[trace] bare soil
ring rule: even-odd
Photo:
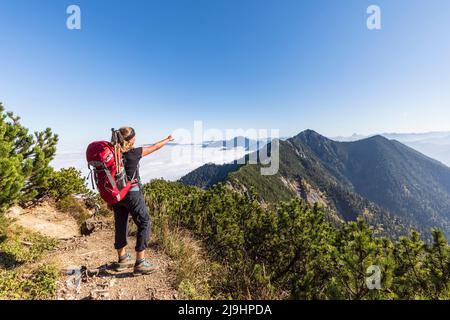
[[[29,209],[24,209],[18,206],[11,208],[6,214],[6,216],[15,219],[17,223],[25,228],[59,240],[70,239],[80,235],[79,226],[73,217],[68,214],[59,211],[50,203],[45,202],[37,206]]]
[[[113,264],[117,259],[117,255],[114,249],[114,232],[109,223],[102,221],[93,233],[88,236],[80,236],[79,227],[73,217],[58,211],[50,204],[44,204],[30,210],[26,210],[16,207],[8,212],[8,216],[16,219],[16,223],[26,228],[60,240],[58,246],[44,257],[40,262],[55,264],[60,268],[61,274],[57,283],[57,299],[68,300],[92,299],[99,300],[119,299],[126,300],[170,300],[178,298],[178,293],[175,287],[175,273],[173,269],[173,261],[155,245],[151,245],[146,254],[147,258],[157,267],[155,272],[149,275],[133,276],[132,269],[121,272],[113,271]],[[134,254],[135,237],[129,237],[129,252]]]

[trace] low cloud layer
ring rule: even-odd
[[[215,148],[205,148],[195,145],[169,145],[146,157],[141,160],[140,171],[141,178],[144,183],[156,178],[163,178],[167,180],[177,180],[191,171],[207,163],[212,163],[221,164],[231,162],[242,157],[246,154],[245,148],[239,147],[231,149]],[[51,164],[57,170],[68,167],[74,167],[82,172],[86,177],[88,173],[87,163],[85,159],[85,153],[82,151],[62,151],[57,153]]]

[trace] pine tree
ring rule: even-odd
[[[49,165],[55,154],[58,140],[58,136],[53,134],[50,128],[48,128],[42,132],[34,132],[34,139],[32,138],[33,143],[27,153],[27,159],[31,159],[31,169],[26,177],[25,184],[22,190],[21,202],[26,203],[32,200],[41,198],[45,193],[48,181],[51,176],[53,170]]]
[[[429,297],[429,285],[428,280],[429,276],[429,272],[423,262],[427,259],[426,244],[421,240],[419,232],[413,231],[410,237],[401,237],[395,248],[394,255],[396,262],[396,267],[394,279],[394,289],[399,299],[424,299]]]
[[[279,220],[276,231],[272,236],[275,241],[270,249],[278,256],[272,263],[275,267],[273,278],[274,282],[283,287],[287,287],[291,286],[292,296],[297,299],[324,299],[329,288],[332,275],[331,264],[331,246],[328,245],[333,242],[335,235],[330,225],[325,222],[325,217],[324,213],[320,207],[316,205],[312,208],[303,200],[296,199],[281,206],[278,211]]]
[[[429,291],[432,299],[450,299],[450,248],[446,239],[442,231],[433,228],[432,233],[433,240],[431,244],[427,249],[428,255],[428,259],[424,262],[429,271]]]
[[[49,164],[55,154],[58,137],[52,133],[51,129],[47,129],[43,132],[35,132],[34,135],[29,133],[28,129],[24,127],[20,124],[20,117],[16,116],[11,112],[4,112],[4,107],[0,102],[0,186],[2,191],[0,195],[0,210],[4,210],[18,201],[26,203],[43,195],[47,180],[50,176],[51,170]]]
[[[336,280],[339,296],[333,298],[357,300],[364,299],[380,299],[389,297],[389,288],[391,284],[394,262],[391,255],[393,248],[392,244],[388,239],[380,238],[375,238],[372,231],[364,220],[359,219],[355,222],[351,222],[347,223],[339,230],[335,247],[335,251],[334,258],[335,262],[334,267],[336,271]],[[376,268],[380,271],[381,279],[379,288],[371,288],[367,285],[367,281],[371,268]]]
[[[222,296],[237,298],[269,299],[274,298],[317,299],[449,299],[450,252],[448,244],[441,231],[433,231],[433,241],[427,245],[416,231],[409,237],[404,237],[395,242],[387,238],[377,236],[364,220],[353,222],[344,222],[338,225],[328,222],[325,212],[317,205],[311,207],[307,202],[297,199],[274,206],[260,205],[258,195],[249,190],[243,194],[232,191],[226,185],[220,184],[206,190],[174,183],[157,180],[145,185],[144,193],[151,212],[154,229],[157,234],[167,226],[173,228],[184,227],[192,231],[194,235],[203,240],[211,259],[223,265],[226,271],[215,289]],[[376,288],[370,280],[375,265],[381,273],[380,287]]]

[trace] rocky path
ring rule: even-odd
[[[112,265],[117,258],[113,246],[113,231],[107,229],[97,231],[86,237],[77,237],[66,241],[62,241],[57,249],[48,256],[46,260],[61,267],[61,277],[58,282],[57,299],[111,299],[140,300],[157,300],[178,299],[177,292],[174,288],[174,273],[171,268],[172,262],[170,258],[156,248],[148,248],[147,257],[157,266],[157,270],[152,274],[143,276],[133,276],[132,269],[121,272],[112,271]],[[129,245],[133,247],[134,238],[130,237]]]
[[[153,274],[142,276],[133,276],[132,269],[122,272],[117,272],[112,269],[112,265],[117,259],[116,253],[113,247],[114,237],[112,222],[107,220],[95,221],[96,226],[93,233],[88,236],[81,236],[76,222],[70,215],[59,212],[52,204],[43,204],[27,211],[16,206],[8,211],[7,216],[14,219],[16,223],[23,227],[59,240],[58,246],[41,259],[40,263],[55,264],[62,272],[57,284],[57,299],[71,300],[86,299],[165,300],[178,298],[178,294],[174,284],[175,280],[175,274],[172,260],[154,245],[147,250],[147,258],[158,267]],[[134,256],[135,237],[129,237],[129,252]]]

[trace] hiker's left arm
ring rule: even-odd
[[[172,136],[170,135],[165,139],[160,141],[150,146],[143,147],[142,150],[142,157],[144,157],[158,150],[163,147],[169,142],[174,140]]]

